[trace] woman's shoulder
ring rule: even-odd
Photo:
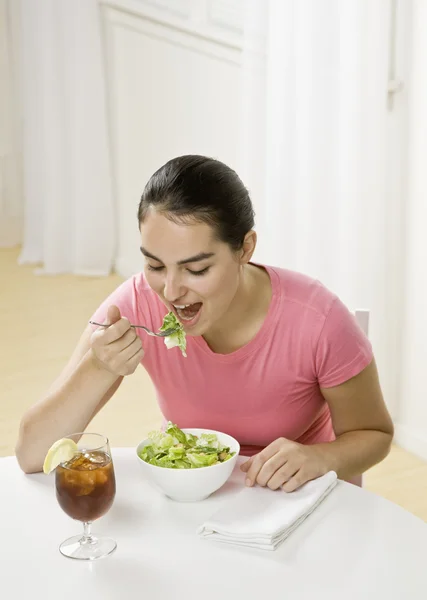
[[[329,289],[319,280],[304,273],[289,269],[267,265],[263,267],[268,271],[273,282],[273,288],[276,287],[283,303],[293,304],[296,309],[309,310],[321,315],[326,316],[337,298],[337,295]]]
[[[136,309],[149,307],[151,311],[155,311],[156,308],[164,307],[159,298],[149,285],[143,272],[138,272],[127,279],[122,284],[123,288],[122,293],[134,304]]]
[[[151,296],[153,293],[146,280],[143,273],[141,272],[132,275],[126,278],[113,289],[109,296],[110,299],[114,298],[118,301],[131,304],[136,301],[142,301],[146,298]]]
[[[147,281],[143,272],[139,272],[134,274],[124,281],[123,285],[129,286],[136,294],[141,295],[147,295],[155,294],[149,285]]]
[[[127,317],[132,322],[140,322],[150,326],[152,321],[158,322],[160,313],[165,311],[161,308],[162,304],[158,297],[148,284],[142,271],[129,277],[119,284],[100,305],[92,317],[92,320],[98,320],[105,317],[108,307],[113,304],[118,306],[122,315]]]

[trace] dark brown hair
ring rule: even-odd
[[[138,220],[140,224],[144,221],[148,209],[151,205],[172,220],[183,222],[197,221],[207,223],[213,227],[218,239],[228,244],[235,250],[241,249],[245,236],[254,226],[254,211],[248,191],[234,170],[216,159],[196,155],[185,155],[170,160],[153,174],[144,189],[138,208]]]

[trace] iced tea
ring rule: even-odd
[[[72,518],[84,522],[91,522],[101,517],[109,510],[113,503],[116,490],[115,475],[111,457],[104,451],[82,451],[66,464],[56,467],[56,494],[59,504],[66,514]]]

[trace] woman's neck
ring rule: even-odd
[[[217,353],[227,354],[233,352],[247,344],[250,340],[254,338],[262,326],[268,311],[272,295],[272,290],[270,278],[266,270],[249,263],[243,267],[238,289],[228,311],[216,325],[203,336],[205,340],[213,351]]]

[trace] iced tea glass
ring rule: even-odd
[[[55,482],[57,499],[60,506],[68,516],[83,523],[83,535],[74,536],[64,541],[60,546],[60,552],[67,557],[82,560],[92,560],[104,557],[112,553],[116,548],[116,542],[109,538],[99,538],[92,535],[91,530],[92,522],[98,519],[108,512],[113,503],[116,491],[115,474],[108,439],[99,434],[79,433],[65,437],[72,439],[78,446],[78,452],[72,459],[65,463],[61,463],[56,469]]]

